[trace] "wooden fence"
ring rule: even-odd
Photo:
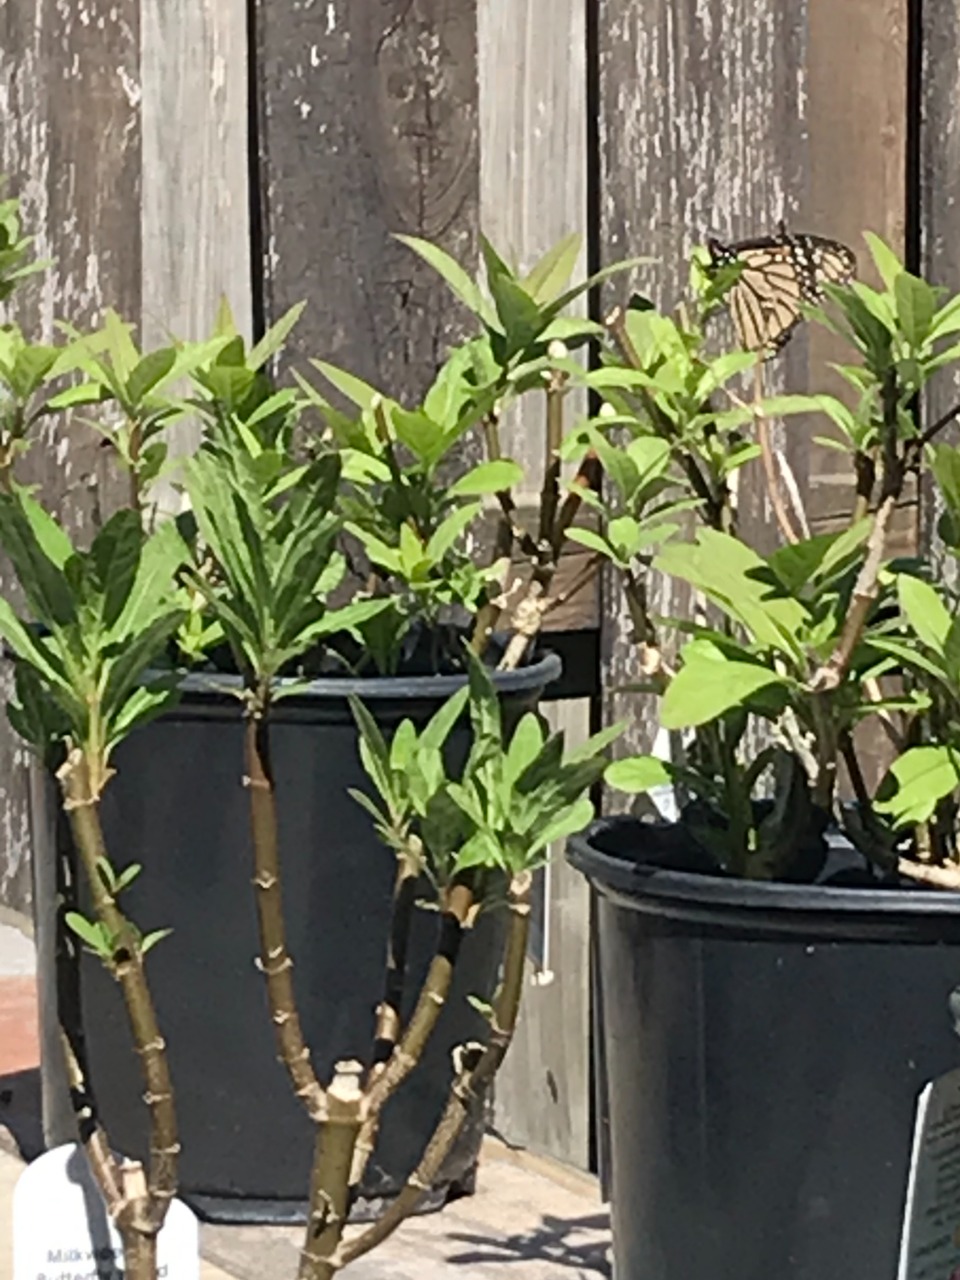
[[[585,231],[591,266],[638,253],[656,257],[636,283],[665,304],[683,290],[686,253],[708,233],[732,238],[788,225],[857,243],[866,227],[887,237],[939,284],[960,288],[960,8],[944,0],[530,0],[75,0],[0,0],[0,165],[54,269],[26,295],[24,322],[47,334],[56,316],[84,323],[110,305],[140,324],[146,343],[170,329],[188,338],[205,332],[225,292],[242,327],[256,333],[303,296],[310,300],[294,354],[339,360],[402,399],[422,391],[459,322],[443,286],[389,236],[402,230],[436,239],[465,262],[476,258],[478,229],[523,262],[572,229]],[[497,1124],[506,1137],[585,1167],[590,1159],[588,893],[561,861],[546,880],[540,960],[554,981],[531,986],[523,1028],[498,1093]],[[591,718],[628,715],[633,744],[649,739],[649,710],[615,690],[633,674],[618,595],[601,588],[563,621],[571,635],[561,642],[577,679],[550,712],[575,737],[587,733]],[[80,530],[112,499],[94,439],[79,429],[31,456],[32,477]],[[24,759],[4,727],[0,731],[0,903],[24,910],[31,899]],[[796,421],[775,441],[821,530],[841,516],[850,498],[842,457],[812,443],[812,428]],[[828,387],[829,343],[801,333],[777,368],[782,385]],[[769,540],[772,521],[763,484],[751,475],[739,502],[759,543]],[[513,422],[513,452],[533,460],[540,451],[536,422]],[[913,499],[901,511],[901,537],[908,545],[930,521]]]

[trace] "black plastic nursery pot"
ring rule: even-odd
[[[609,819],[569,842],[568,856],[597,889],[599,1076],[609,1120],[609,1174],[617,1280],[876,1280],[895,1276],[917,1094],[929,1079],[960,1064],[948,1001],[960,981],[960,895],[905,889],[865,889],[765,883],[662,870],[651,865],[651,828],[633,819]]]
[[[103,821],[108,848],[117,866],[138,860],[145,870],[124,902],[141,928],[171,927],[174,934],[152,951],[147,969],[171,1062],[182,1142],[181,1194],[202,1216],[215,1221],[293,1222],[304,1219],[315,1133],[277,1057],[262,976],[254,965],[258,948],[240,710],[232,677],[188,677],[177,709],[132,735],[115,756],[117,774],[104,796]],[[395,862],[348,789],[371,790],[359,758],[347,693],[358,693],[386,733],[406,716],[422,725],[462,682],[462,677],[318,679],[294,698],[277,703],[271,717],[271,743],[278,798],[284,902],[303,1030],[322,1080],[337,1060],[367,1055],[382,987]],[[483,1022],[466,997],[489,994],[497,976],[499,923],[494,913],[465,937],[453,991],[421,1065],[387,1106],[377,1152],[371,1160],[354,1216],[367,1216],[381,1200],[396,1193],[418,1160],[447,1098],[454,1046],[482,1035]],[[98,1107],[112,1142],[122,1152],[145,1156],[147,1143],[141,1080],[118,990],[93,957],[80,964],[80,1018]],[[544,689],[560,672],[560,660],[549,655],[532,666],[495,676],[507,718],[534,707]],[[480,1117],[466,1130],[424,1207],[439,1207],[451,1192],[471,1190],[483,1129]],[[438,918],[434,911],[416,911],[409,960],[409,993],[414,996],[433,952]],[[450,751],[465,755],[470,740],[467,721],[451,733]]]

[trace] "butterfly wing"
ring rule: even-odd
[[[726,297],[740,344],[747,350],[773,355],[783,347],[802,318],[802,303],[818,301],[823,295],[823,285],[848,283],[856,273],[856,259],[851,249],[839,242],[811,235],[792,235],[784,232],[777,236],[762,237],[726,246],[714,240],[708,242],[714,266],[737,264],[741,271]]]

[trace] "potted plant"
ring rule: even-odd
[[[956,846],[956,593],[950,569],[960,529],[959,453],[939,439],[957,411],[923,428],[916,399],[960,357],[960,304],[908,272],[881,241],[867,237],[880,285],[826,282],[807,315],[847,341],[855,360],[838,368],[851,395],[764,398],[762,370],[770,349],[712,352],[704,332],[728,299],[736,321],[799,319],[801,289],[789,265],[811,243],[784,236],[761,242],[773,303],[741,310],[758,241],[741,257],[701,251],[694,259],[691,299],[674,315],[661,315],[644,302],[611,314],[606,362],[586,379],[604,402],[572,450],[593,450],[607,474],[599,530],[578,532],[619,571],[633,622],[644,696],[655,699],[664,750],[611,765],[607,783],[634,796],[634,816],[603,820],[569,844],[569,856],[599,890],[598,936],[601,1057],[610,1121],[612,1201],[619,1276],[725,1280],[756,1275],[873,1277],[895,1271],[916,1096],[923,1083],[957,1063],[948,1003],[960,972],[960,898]],[[829,445],[848,453],[855,478],[847,527],[811,537],[774,488],[783,545],[762,556],[737,535],[735,470],[770,462],[769,418],[799,412],[825,415]],[[895,557],[890,523],[909,479],[931,477],[943,507],[939,545]],[[663,619],[651,604],[661,574],[690,591],[690,616]]]
[[[488,634],[492,591],[456,545],[478,508],[471,498],[496,487],[506,511],[515,467],[496,458],[444,492],[435,474],[468,400],[448,371],[435,395],[443,418],[424,417],[408,461],[390,424],[414,417],[378,397],[356,424],[324,405],[334,430],[297,448],[301,401],[296,391],[276,391],[261,370],[296,316],[289,317],[248,353],[225,313],[212,340],[141,354],[120,318],[110,314],[98,334],[70,332],[63,348],[32,347],[12,324],[1,332],[0,369],[7,393],[0,543],[12,563],[23,600],[0,603],[0,630],[15,659],[18,695],[9,717],[60,781],[83,888],[64,922],[122,991],[151,1123],[145,1144],[124,1132],[123,1073],[110,1070],[90,972],[83,973],[84,1017],[64,1037],[79,1132],[123,1242],[127,1270],[145,1280],[156,1272],[156,1239],[177,1184],[180,1147],[171,1076],[187,1100],[202,1078],[229,1077],[232,1059],[271,1039],[315,1130],[310,1175],[298,1193],[308,1207],[301,1276],[330,1276],[383,1240],[439,1183],[510,1042],[522,991],[532,872],[550,847],[592,816],[588,793],[603,769],[608,732],[566,758],[560,735],[547,736],[533,707],[552,665],[496,677],[482,654],[519,664],[527,644],[495,647]],[[302,714],[326,668],[359,734],[339,742],[361,761],[350,807],[375,829],[382,865],[348,868],[356,881],[377,874],[388,911],[356,912],[341,947],[329,1022],[311,1027],[297,1002],[281,879],[298,852],[281,817],[298,795],[282,749],[285,705]],[[257,948],[268,1000],[257,1021],[218,1061],[207,1046],[179,1038],[163,955],[191,946],[187,937],[145,960],[170,927],[144,934],[131,922],[138,892],[146,915],[161,915],[165,879],[189,897],[194,887],[169,849],[202,859],[193,828],[233,807],[237,797],[247,810],[253,871]],[[12,466],[40,417],[105,404],[114,416],[99,428],[128,476],[128,501],[81,547],[17,480]],[[362,1236],[344,1243],[342,1232],[379,1139],[384,1107],[454,1027],[457,1036],[437,1107],[433,1081],[413,1152],[391,1204]],[[346,522],[383,561],[389,548],[363,521],[378,522],[399,494],[397,590],[372,584],[339,605],[331,603],[346,564],[338,543]],[[163,730],[191,718],[225,728],[226,775],[198,777],[202,795],[180,792],[165,767]],[[402,670],[406,635],[423,622],[436,673],[393,698],[385,729],[356,693],[366,685],[353,672],[370,652],[388,671]],[[201,447],[181,471],[188,509],[175,520],[156,511],[150,487],[165,466],[161,429],[183,412],[202,415]],[[232,905],[221,880],[206,926],[209,943],[188,958],[195,988],[204,966],[220,966],[216,1002],[240,1001],[252,974],[228,972],[221,924]],[[364,947],[376,955],[383,995],[368,999],[360,1032],[336,1024],[337,1010],[355,1000],[355,963]],[[149,809],[155,792],[176,821],[168,848],[143,840],[135,806]],[[337,826],[338,776],[331,766],[308,779],[327,818],[319,859]],[[488,609],[488,625],[456,637],[442,609],[468,600]],[[261,1160],[251,1113],[272,1100],[252,1092],[237,1145]],[[214,702],[214,715],[174,709],[193,692]],[[416,915],[430,954],[420,967],[409,942]],[[454,979],[465,969],[473,1004],[466,1025]],[[318,1033],[332,1068],[310,1061],[309,1041]],[[150,764],[138,771],[134,744],[147,738]],[[473,928],[504,906],[507,925]],[[149,1153],[145,1161],[117,1161],[112,1149]],[[362,494],[371,481],[388,486],[375,504]],[[247,881],[235,847],[231,878]],[[412,558],[407,530],[420,539],[420,561]],[[338,724],[339,705],[313,721]],[[473,971],[462,959],[477,933]],[[127,852],[123,866],[110,861],[110,846]]]
[[[340,370],[319,364],[340,408],[300,375],[296,385],[279,388],[268,370],[298,315],[297,308],[248,351],[224,307],[210,340],[141,353],[127,324],[110,312],[97,333],[71,331],[61,352],[24,346],[37,371],[29,388],[7,380],[20,450],[41,418],[74,413],[96,428],[127,479],[127,506],[147,528],[164,529],[155,488],[159,479],[183,488],[183,475],[166,456],[162,430],[183,415],[199,421],[201,444],[176,530],[186,554],[176,592],[182,619],[155,663],[178,692],[149,726],[117,742],[112,758],[117,775],[100,806],[107,845],[135,849],[152,876],[123,887],[131,915],[163,921],[180,943],[159,953],[151,980],[171,1058],[184,1143],[180,1185],[198,1209],[227,1218],[303,1216],[313,1155],[312,1133],[259,1031],[268,1015],[251,961],[259,948],[257,913],[239,869],[249,843],[243,728],[252,668],[248,633],[229,630],[292,607],[290,598],[253,602],[263,577],[235,578],[236,608],[227,618],[216,592],[238,566],[226,557],[251,531],[236,515],[212,552],[214,497],[273,504],[303,501],[286,567],[311,588],[298,628],[270,635],[267,680],[282,680],[283,697],[270,697],[272,765],[285,790],[277,822],[286,857],[286,941],[301,966],[300,1015],[323,1077],[365,1040],[374,1009],[378,1028],[371,1068],[388,1061],[413,997],[433,964],[437,915],[417,905],[428,894],[400,855],[391,866],[350,790],[367,788],[350,698],[360,696],[385,739],[407,719],[422,733],[451,695],[466,687],[470,652],[486,662],[503,706],[506,736],[530,709],[560,664],[535,648],[540,622],[562,599],[551,587],[568,530],[580,507],[580,484],[564,499],[557,456],[566,387],[577,368],[567,351],[597,327],[562,313],[584,286],[565,288],[579,244],[571,237],[522,279],[486,248],[487,294],[452,261],[422,241],[411,245],[439,267],[479,320],[481,334],[452,353],[420,407],[404,408]],[[392,1104],[351,1209],[366,1214],[403,1188],[422,1141],[443,1110],[451,1078],[450,1052],[483,1032],[483,1017],[464,997],[490,990],[499,961],[498,924],[493,915],[464,942],[452,994],[415,1080]],[[90,959],[82,960],[78,1018],[91,1074],[100,1084],[100,1112],[122,1150],[145,1152],[148,1138],[136,1099],[136,1068],[110,978]],[[533,529],[522,525],[513,494],[522,470],[499,453],[498,416],[516,397],[539,390],[548,401],[547,474]],[[483,1127],[478,1113],[440,1171],[432,1202],[441,1203],[451,1185],[469,1186]],[[445,747],[451,767],[467,759],[473,732],[464,714],[450,727]],[[530,562],[529,583],[510,599],[507,570],[516,545]],[[460,466],[456,450],[471,433],[486,443],[487,460]],[[385,987],[381,938],[389,927],[395,952]],[[485,536],[491,499],[500,513],[492,550]],[[77,962],[65,937],[60,968],[69,978]]]

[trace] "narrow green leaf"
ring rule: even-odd
[[[305,300],[294,305],[271,327],[251,350],[246,361],[248,369],[258,370],[278,353],[292,330],[299,320],[307,304]]]
[[[552,301],[567,285],[581,255],[583,239],[579,233],[573,233],[556,244],[543,255],[521,283],[527,293],[537,301],[543,303]]]
[[[911,575],[901,574],[897,577],[898,598],[902,608],[919,639],[942,657],[952,621],[951,615],[933,586]]]
[[[478,286],[465,270],[448,254],[437,246],[421,238],[405,235],[396,235],[395,238],[418,254],[436,271],[441,275],[457,298],[472,312],[485,322],[492,319],[491,311]]]

